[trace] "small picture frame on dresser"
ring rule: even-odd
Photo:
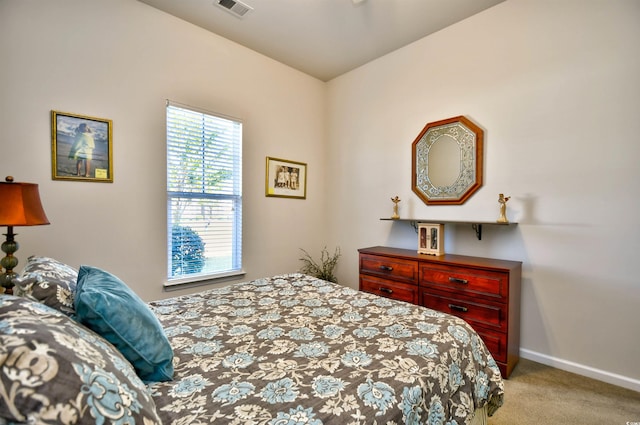
[[[424,254],[438,256],[444,255],[444,224],[422,223],[418,223],[418,254]]]

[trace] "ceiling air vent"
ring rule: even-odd
[[[216,0],[216,4],[217,4],[229,12],[238,17],[241,18],[253,10],[253,8],[239,1],[235,0]]]

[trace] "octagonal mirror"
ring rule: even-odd
[[[463,116],[459,116],[427,124],[412,144],[412,190],[428,205],[434,204],[449,205],[462,204],[483,185],[483,130],[470,120]]]

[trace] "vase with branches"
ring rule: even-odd
[[[336,283],[337,279],[334,274],[334,270],[341,254],[338,246],[332,255],[327,251],[326,246],[322,249],[319,263],[304,249],[299,249],[303,252],[303,256],[299,259],[304,263],[300,271],[301,272],[310,275],[314,277]]]

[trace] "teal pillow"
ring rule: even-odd
[[[134,367],[139,377],[146,382],[173,380],[173,351],[158,319],[146,304],[123,282],[112,274],[97,268],[88,266],[81,266],[78,275],[74,305],[76,312],[76,320],[102,336],[114,345]]]

